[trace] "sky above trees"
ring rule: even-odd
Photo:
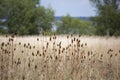
[[[89,1],[90,0],[41,0],[40,4],[45,7],[51,7],[55,12],[55,16],[64,16],[68,14],[70,14],[70,15],[75,17],[80,16],[86,16],[84,17],[95,16],[96,14],[95,9],[91,4]]]

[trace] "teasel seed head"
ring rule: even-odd
[[[117,56],[117,53],[114,55]]]
[[[35,47],[36,46],[33,46],[33,50]]]
[[[83,47],[83,44],[81,44],[81,47]]]
[[[67,39],[69,39],[69,36],[67,36]]]
[[[37,38],[37,41],[39,41],[39,38]]]
[[[103,54],[101,54],[101,59],[103,56]]]
[[[37,69],[37,65],[35,65],[35,69]]]
[[[56,55],[55,59],[57,60],[58,58]]]
[[[85,46],[87,46],[87,43],[85,43]]]
[[[30,68],[30,63],[28,63],[28,67]]]
[[[111,53],[110,58],[112,58],[112,54]]]
[[[32,56],[34,56],[34,53],[32,51]]]
[[[49,40],[51,41],[51,39],[52,41],[51,36]]]
[[[1,44],[2,48],[5,44],[3,41]]]

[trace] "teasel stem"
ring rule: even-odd
[[[3,68],[2,70],[3,66],[3,50],[2,50],[4,45],[1,45],[1,49],[2,47],[1,52],[1,67],[0,65],[1,69],[1,80],[3,80]],[[4,43],[4,42],[3,41],[3,43]]]

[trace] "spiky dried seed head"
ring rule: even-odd
[[[30,46],[30,43],[28,43],[28,46]]]
[[[81,44],[81,47],[83,47],[83,44]]]
[[[39,54],[39,50],[37,50],[37,54]]]
[[[30,63],[28,63],[28,67],[30,68]]]
[[[26,44],[24,44],[24,47],[26,47]]]
[[[16,49],[17,48],[14,48],[14,52]]]
[[[47,43],[47,47],[49,45],[48,41]]]
[[[29,46],[29,49],[31,49],[31,46]]]
[[[35,69],[37,69],[37,65],[35,65]]]
[[[23,49],[22,52],[23,53],[24,53]]]
[[[56,36],[53,38],[56,39]]]
[[[2,48],[5,44],[3,41],[1,44]]]
[[[19,42],[19,45],[21,45],[21,42]]]
[[[85,46],[87,46],[87,43],[85,43]]]
[[[39,38],[37,38],[37,41],[39,41]]]
[[[33,46],[33,50],[35,47],[36,46]]]
[[[34,56],[34,53],[32,51],[32,56]]]
[[[49,40],[51,41],[51,39],[52,41],[51,36]]]
[[[114,55],[117,56],[117,53]]]
[[[52,59],[52,55],[50,55],[51,61]]]
[[[69,39],[69,36],[67,36],[67,39]]]
[[[55,59],[57,60],[58,58],[56,55]]]
[[[101,54],[101,59],[103,56],[103,54]]]
[[[71,43],[73,43],[73,39],[72,38]]]
[[[88,56],[90,56],[90,52],[88,50]]]
[[[111,59],[113,55],[111,53],[110,57]]]
[[[76,40],[75,36],[73,40],[75,41]]]

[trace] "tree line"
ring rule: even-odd
[[[107,35],[114,36],[112,35],[119,36],[120,34],[120,0],[89,0],[93,6],[94,7],[95,7],[97,12],[96,16],[92,17],[91,16],[89,21],[87,21],[81,20],[77,18],[72,18],[69,14],[65,16],[62,17],[61,21],[56,21],[54,17],[54,10],[53,10],[50,8],[44,8],[44,7],[40,5],[40,1],[38,0],[0,0],[0,34],[11,34],[15,33],[19,35],[33,35],[42,34],[43,32],[47,32],[47,34],[57,33],[58,34],[75,34],[94,35],[103,35],[101,36]],[[53,24],[57,25],[56,30],[53,30]]]

